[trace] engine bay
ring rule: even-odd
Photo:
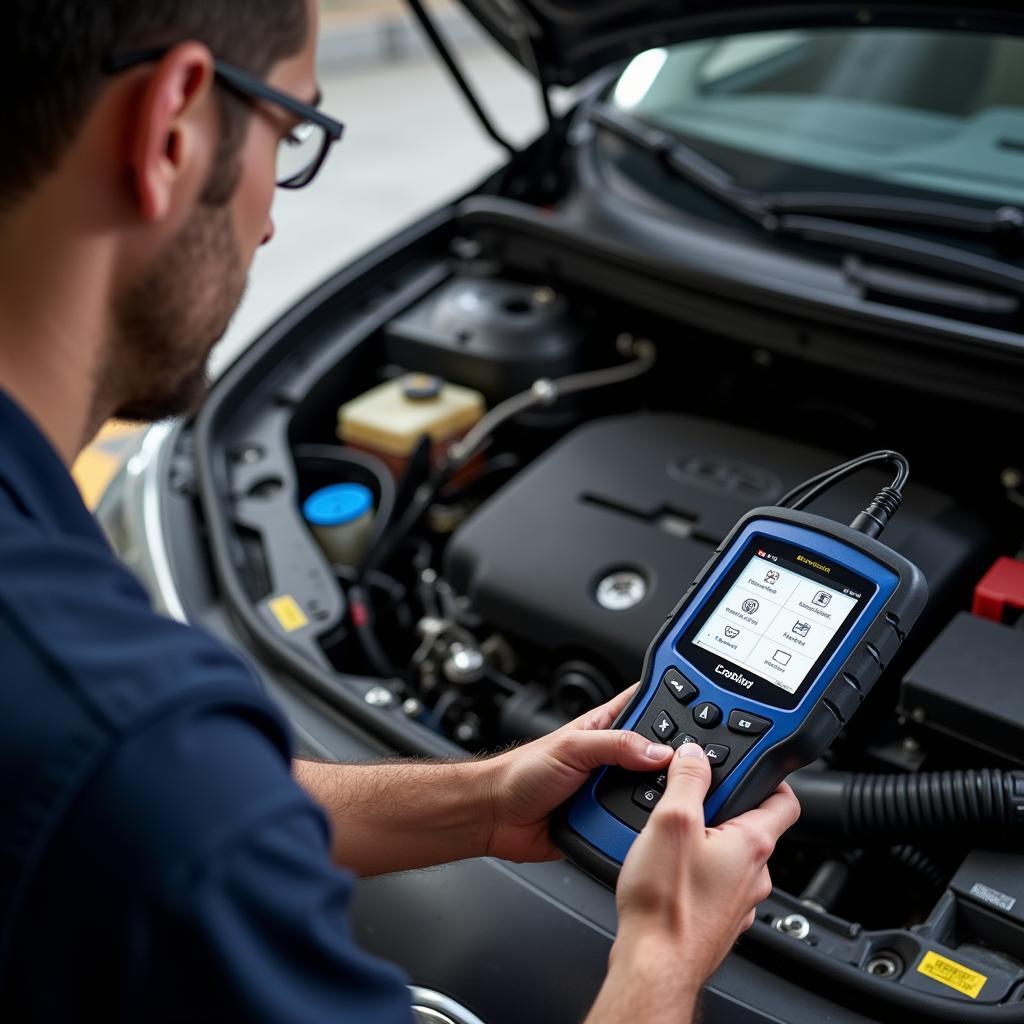
[[[776,889],[744,947],[752,957],[803,965],[800,983],[834,994],[836,985],[919,1012],[927,999],[938,1019],[1018,1003],[1024,995],[1024,861],[1016,850],[1024,822],[1024,504],[1019,484],[1024,413],[930,389],[926,375],[884,378],[760,344],[748,321],[719,332],[688,322],[685,301],[673,316],[573,279],[552,260],[540,272],[479,239],[455,235],[440,256],[395,273],[346,321],[325,302],[304,346],[276,362],[265,389],[240,398],[224,438],[221,495],[228,510],[228,559],[266,643],[317,669],[327,698],[332,685],[387,718],[391,748],[416,751],[395,737],[430,734],[438,750],[485,754],[555,729],[636,681],[649,640],[733,523],[753,506],[770,505],[797,482],[859,451],[895,447],[908,455],[914,475],[885,541],[923,569],[931,595],[926,612],[850,727],[823,760],[798,774],[804,818],[772,858]],[[813,510],[846,522],[881,481],[867,472],[828,491]]]

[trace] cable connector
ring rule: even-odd
[[[892,486],[886,486],[878,493],[867,507],[858,514],[850,524],[852,528],[873,538],[877,538],[882,532],[892,517],[898,510],[902,503],[902,494]]]
[[[901,453],[889,450],[881,450],[864,455],[820,473],[793,488],[779,500],[778,505],[798,510],[802,509],[840,481],[868,466],[882,464],[894,466],[896,470],[892,483],[878,492],[870,504],[858,514],[850,525],[854,529],[873,538],[878,537],[902,503],[902,489],[909,477],[909,464]]]

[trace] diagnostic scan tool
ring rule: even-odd
[[[775,507],[756,508],[739,521],[695,580],[647,651],[640,686],[615,726],[676,747],[693,741],[702,745],[712,769],[712,782],[705,804],[705,820],[712,825],[759,805],[789,773],[821,756],[855,712],[921,612],[928,595],[924,577],[914,565],[875,539],[899,507],[908,473],[906,459],[894,452],[873,452],[799,484]],[[612,767],[598,769],[555,818],[552,835],[562,850],[588,872],[610,883],[665,788],[666,774],[639,774]],[[834,483],[867,465],[881,462],[896,466],[896,477],[848,526],[803,511],[803,507]]]

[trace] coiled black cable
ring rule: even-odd
[[[891,843],[966,832],[973,840],[1006,838],[1024,833],[1024,770],[968,769],[914,774],[871,774],[831,771],[801,770],[789,778],[803,809],[796,833],[805,838],[861,844],[875,839]]]

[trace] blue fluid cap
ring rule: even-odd
[[[370,490],[366,486],[355,483],[342,483],[321,488],[308,497],[303,505],[303,516],[310,525],[330,527],[344,525],[358,519],[373,507],[373,498]]]

